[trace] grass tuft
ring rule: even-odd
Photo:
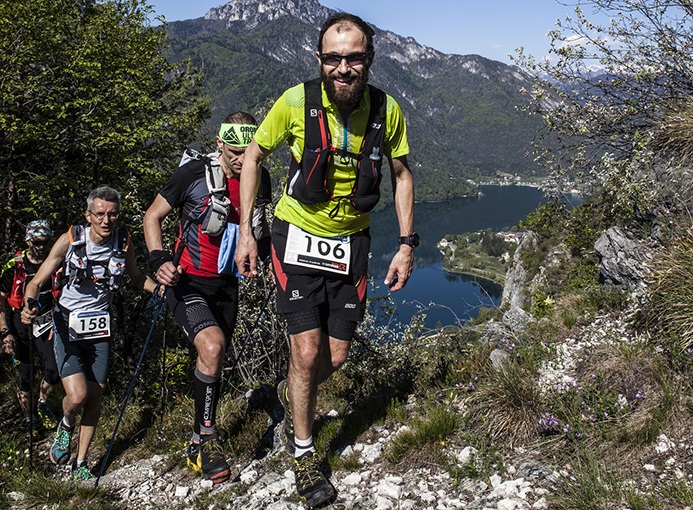
[[[508,362],[499,370],[488,369],[487,376],[479,384],[476,390],[469,395],[465,401],[467,408],[465,416],[473,428],[485,430],[492,439],[512,446],[516,444],[529,441],[537,437],[537,425],[539,418],[539,410],[538,406],[540,395],[533,377],[518,363]]]
[[[427,413],[426,419],[418,418],[414,418],[411,423],[410,428],[396,435],[385,454],[385,458],[391,462],[398,463],[403,459],[406,454],[413,450],[417,450],[427,446],[440,445],[452,434],[456,427],[457,423],[457,418],[456,414],[441,407],[435,407]]]

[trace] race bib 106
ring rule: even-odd
[[[109,337],[111,334],[110,313],[106,310],[84,310],[86,311],[71,312],[69,318],[69,337],[70,341],[76,341]]]
[[[287,238],[287,243],[284,258],[285,263],[324,270],[347,275],[349,270],[351,246],[349,237],[327,238],[314,235],[304,231],[290,223]]]

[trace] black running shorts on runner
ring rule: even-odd
[[[33,361],[30,355],[32,350],[39,355],[43,377],[48,384],[53,385],[60,382],[54,351],[51,330],[46,331],[40,337],[33,337],[31,326],[21,323],[20,312],[11,308],[8,312],[7,321],[10,331],[15,338],[15,358],[18,363],[19,385],[20,390],[27,392],[31,390],[31,365]]]
[[[175,320],[190,343],[194,345],[194,339],[197,334],[204,329],[211,326],[218,326],[222,331],[228,343],[232,338],[236,320],[238,305],[238,279],[234,276],[228,275],[212,278],[206,278],[186,274],[182,274],[175,286],[166,288],[165,296],[167,304],[173,315]]]
[[[275,217],[272,228],[272,265],[277,285],[277,312],[284,314],[310,309],[327,302],[330,316],[341,320],[358,322],[363,318],[366,303],[368,258],[370,247],[369,229],[350,235],[351,251],[349,274],[344,275],[320,269],[285,263],[284,259],[289,223]]]

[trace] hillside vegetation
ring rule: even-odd
[[[693,506],[693,299],[691,157],[693,150],[693,8],[685,1],[589,0],[551,34],[554,59],[538,62],[518,54],[518,65],[536,77],[528,109],[544,120],[562,145],[536,145],[551,179],[550,200],[517,226],[527,232],[512,258],[500,307],[482,310],[470,324],[427,330],[420,315],[403,327],[391,322],[393,303],[386,299],[372,300],[347,364],[321,389],[315,444],[342,491],[335,508],[501,508],[674,510]],[[0,375],[2,441],[0,445],[0,502],[4,507],[117,509],[148,505],[175,508],[298,508],[288,477],[290,460],[272,440],[281,416],[274,388],[285,372],[288,352],[284,323],[272,309],[271,279],[265,276],[243,284],[241,318],[224,375],[220,427],[227,435],[234,465],[243,473],[238,480],[211,490],[183,468],[192,410],[191,356],[169,316],[158,324],[105,470],[124,480],[145,465],[145,488],[135,496],[131,487],[79,485],[68,480],[45,460],[49,434],[40,435],[31,459],[14,394],[14,374],[6,357]],[[54,28],[72,21],[60,34],[72,34],[77,45],[102,14],[117,13],[126,28],[129,13],[147,11],[138,0],[123,1],[121,12],[110,3],[35,1],[0,5],[4,43],[3,59],[17,54],[7,43],[34,29],[31,41],[43,48],[68,44]],[[92,468],[97,472],[152,316],[147,297],[124,294],[116,307],[119,323],[103,415],[93,446]],[[15,241],[21,234],[21,221],[45,211],[39,189],[30,186],[36,164],[11,173],[23,203],[13,205],[4,240]],[[52,198],[66,207],[70,197],[81,197],[99,158],[89,151],[71,168],[69,158],[57,159],[66,169]],[[157,176],[129,172],[114,158],[111,168],[128,191],[154,188]],[[50,80],[39,72],[12,101],[35,95],[58,109]],[[181,94],[200,92],[193,75],[177,74],[167,67],[149,72],[173,80],[171,86]],[[590,199],[568,211],[559,199],[568,181],[579,183]],[[22,117],[29,133],[53,127],[50,108]],[[4,65],[0,69],[7,79],[31,75],[37,69],[27,53],[11,74]],[[609,27],[596,27],[588,20],[590,9],[603,10],[614,19]],[[81,130],[63,146],[89,148],[96,135]],[[76,101],[70,127],[89,120],[89,108]],[[25,111],[3,97],[2,118]],[[4,134],[5,154],[11,153],[21,133]],[[111,125],[116,139],[140,123]],[[155,484],[173,473],[185,496],[176,496],[179,486]],[[47,162],[53,154],[43,141],[35,150]],[[588,72],[587,66],[598,60],[605,68],[601,75]],[[363,449],[378,445],[380,456],[366,460]],[[179,95],[169,108],[180,113],[187,103]],[[75,74],[90,83],[107,74]],[[95,53],[86,68],[96,67],[103,55]],[[139,216],[132,210],[125,220],[136,226]],[[117,34],[138,47],[132,34]],[[192,88],[177,89],[177,76]],[[274,492],[260,481],[276,480]],[[352,474],[359,476],[356,485],[344,482]],[[32,58],[52,54],[36,50]],[[59,393],[50,402],[57,409]]]

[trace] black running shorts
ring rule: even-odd
[[[53,346],[53,340],[50,329],[38,337],[33,337],[31,326],[21,323],[20,312],[11,308],[8,312],[8,326],[16,341],[15,350],[15,356],[19,377],[19,389],[27,393],[31,388],[31,374],[30,365],[33,361],[30,355],[31,349],[39,355],[43,377],[48,384],[53,385],[60,382]],[[34,342],[32,346],[28,342]]]
[[[272,265],[277,285],[277,311],[285,315],[310,309],[326,303],[329,310],[329,317],[346,321],[360,321],[363,317],[366,305],[368,257],[370,246],[370,236],[368,228],[350,236],[351,252],[349,273],[344,275],[316,268],[306,267],[284,262],[289,223],[275,217],[272,228]]]
[[[211,326],[218,326],[222,331],[226,339],[227,343],[231,341],[236,321],[238,305],[238,280],[235,276],[227,275],[211,278],[200,277],[183,273],[175,286],[166,288],[166,302],[173,315],[175,320],[190,343],[194,345],[195,336],[204,329]]]

